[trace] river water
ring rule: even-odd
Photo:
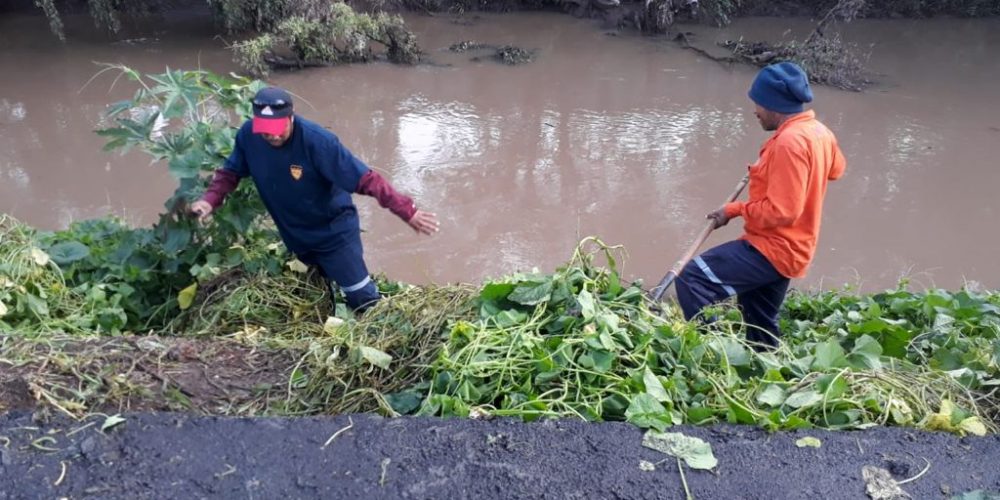
[[[370,269],[413,283],[472,281],[534,267],[546,272],[569,259],[578,241],[590,234],[627,249],[624,275],[653,285],[676,260],[704,224],[703,215],[718,206],[734,187],[768,135],[760,129],[745,93],[756,69],[715,63],[659,37],[612,36],[596,22],[553,13],[471,16],[472,23],[455,23],[446,16],[406,18],[435,65],[408,67],[378,63],[275,74],[270,80],[300,95],[297,112],[334,130],[348,147],[443,221],[439,235],[422,238],[371,199],[358,197]],[[1000,288],[1000,201],[1000,165],[994,148],[1000,141],[1000,20],[859,21],[845,27],[845,37],[870,52],[868,63],[880,83],[862,94],[815,86],[817,114],[838,136],[849,163],[846,176],[830,186],[818,254],[808,277],[792,284],[801,288],[835,288],[849,283],[867,290],[894,286],[905,275],[918,286],[956,287],[973,280],[989,288]],[[147,72],[200,67],[222,73],[238,69],[209,22],[184,12],[125,36],[132,41],[115,43],[93,29],[88,18],[66,16],[70,45],[58,44],[39,15],[4,14],[0,24],[0,176],[0,211],[42,228],[63,228],[72,221],[114,213],[135,224],[150,224],[175,186],[163,164],[151,165],[143,153],[105,153],[95,133],[106,105],[131,94],[135,88],[105,72],[95,62],[123,63]],[[808,31],[806,19],[745,18],[725,29],[691,28],[702,43],[741,37],[774,40]],[[446,51],[452,43],[470,39],[493,44],[512,43],[538,51],[536,62],[513,68]],[[712,235],[709,245],[739,236],[741,223],[735,222]]]

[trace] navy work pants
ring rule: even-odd
[[[297,256],[299,260],[308,265],[318,266],[325,278],[331,281],[331,292],[334,284],[340,287],[346,299],[347,304],[354,312],[361,313],[374,305],[380,298],[376,284],[371,278],[364,261],[362,243],[359,235],[357,239],[352,239],[335,250],[327,252],[308,252]]]
[[[704,307],[724,300],[735,295],[747,325],[746,340],[772,347],[776,346],[781,334],[778,323],[778,315],[789,285],[790,280],[779,273],[761,253],[745,240],[734,240],[710,249],[695,258],[685,266],[676,281],[677,297],[686,319],[694,318]]]

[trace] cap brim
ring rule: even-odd
[[[289,117],[272,118],[254,117],[252,125],[252,133],[257,134],[280,135],[284,133],[287,127]]]

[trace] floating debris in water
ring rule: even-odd
[[[533,51],[529,51],[515,46],[508,45],[498,48],[495,57],[501,62],[508,65],[515,65],[528,63],[532,61],[534,56]]]
[[[463,52],[481,50],[495,50],[498,48],[494,45],[486,44],[470,40],[466,40],[454,44],[449,47],[449,50],[453,52]]]

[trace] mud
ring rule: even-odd
[[[72,338],[56,338],[39,341],[7,339],[0,354],[0,411],[45,408],[45,412],[79,415],[84,413],[156,410],[190,411],[204,414],[257,415],[275,400],[282,398],[292,369],[301,354],[293,350],[278,350],[248,346],[229,339],[200,340],[151,336],[80,341]]]
[[[412,418],[390,419],[364,415],[293,419],[238,419],[166,414],[125,414],[125,422],[101,432],[104,416],[81,421],[58,418],[42,424],[23,411],[0,415],[0,454],[0,500],[52,497],[120,499],[175,498],[683,498],[684,490],[676,460],[641,446],[642,431],[628,424],[549,421],[527,424],[507,420],[485,421]],[[888,470],[896,480],[906,480],[927,469],[921,477],[901,487],[914,498],[932,499],[977,489],[1000,490],[1000,437],[968,438],[898,429],[835,433],[818,431],[772,434],[745,427],[722,426],[674,429],[709,441],[720,463],[713,472],[685,470],[685,478],[693,498],[790,499],[866,499],[861,469],[868,464]],[[793,442],[806,434],[821,439],[821,448],[798,448]],[[659,464],[653,472],[639,469],[642,460]]]

